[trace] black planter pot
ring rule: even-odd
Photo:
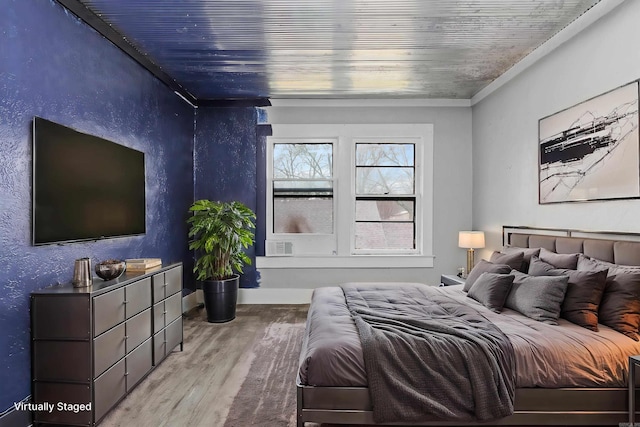
[[[224,280],[209,280],[201,282],[208,322],[215,323],[227,322],[233,320],[236,316],[236,310],[239,281],[239,275],[234,275],[232,278]]]

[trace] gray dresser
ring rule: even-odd
[[[145,273],[127,273],[118,279],[106,282],[96,277],[91,287],[75,288],[70,285],[53,286],[31,293],[32,374],[32,403],[42,404],[42,410],[34,411],[34,423],[39,424],[57,424],[91,426],[97,423],[158,364],[177,346],[183,344],[182,311],[182,264],[175,264]]]

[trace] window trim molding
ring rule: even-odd
[[[336,256],[263,256],[256,257],[256,269],[282,269],[293,268],[302,269],[333,268],[360,269],[358,268],[375,269],[402,268],[433,268],[435,256],[431,255],[414,255],[410,254],[400,255],[366,255]]]
[[[284,240],[299,241],[332,236],[315,234],[274,234],[270,225],[273,217],[271,181],[273,158],[272,145],[274,141],[283,142],[304,142],[309,141],[326,142],[330,139],[334,145],[334,216],[335,246],[332,251],[325,252],[313,254],[304,252],[288,256],[267,255],[258,259],[256,264],[258,268],[380,268],[400,267],[411,268],[433,267],[433,175],[434,125],[430,123],[416,123],[366,124],[272,124],[272,136],[267,137],[267,201],[266,205],[267,240]],[[417,166],[416,175],[421,177],[421,188],[419,193],[421,214],[416,219],[416,225],[422,231],[415,252],[373,253],[352,253],[352,241],[355,213],[355,204],[340,202],[340,195],[348,194],[355,198],[354,177],[343,176],[348,171],[354,171],[355,153],[355,140],[374,139],[392,140],[409,139],[416,141],[421,140],[422,158]],[[348,239],[338,239],[344,233],[350,234]],[[346,151],[341,150],[346,146]]]

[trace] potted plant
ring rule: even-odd
[[[235,318],[239,278],[245,264],[251,264],[251,260],[243,250],[254,244],[255,215],[253,211],[239,201],[225,202],[205,200],[198,200],[192,204],[189,210],[193,214],[187,221],[190,226],[189,233],[189,250],[196,250],[196,261],[193,269],[197,280],[201,282],[208,321],[216,323],[229,321]]]

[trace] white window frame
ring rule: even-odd
[[[267,137],[267,192],[266,222],[267,226],[266,243],[286,241],[293,242],[294,251],[293,256],[266,256],[257,258],[256,268],[394,268],[433,267],[433,124],[272,124],[273,136]],[[356,251],[354,247],[355,221],[355,142],[367,143],[372,141],[389,142],[414,142],[416,151],[415,177],[416,211],[416,250],[400,252],[396,250],[380,251]],[[273,143],[286,143],[327,142],[333,140],[334,220],[334,235],[285,233],[279,234],[273,233],[273,186],[272,182],[273,168]]]
[[[336,249],[337,217],[336,219],[337,189],[337,179],[336,174],[338,171],[335,164],[337,145],[337,138],[319,138],[287,137],[283,138],[271,137],[267,137],[267,192],[266,220],[267,228],[267,241],[282,242],[292,242],[298,253],[302,252],[308,254],[325,255],[335,253]],[[275,180],[273,172],[273,164],[274,146],[278,144],[332,144],[332,153],[333,209],[333,232],[329,234],[327,233],[274,233],[274,227],[273,184]]]
[[[424,141],[422,137],[354,137],[351,142],[352,146],[351,155],[351,171],[350,175],[353,179],[351,190],[352,216],[350,232],[351,248],[351,254],[356,255],[421,255],[423,251],[422,243],[423,239],[422,190],[423,178],[422,174],[424,157],[422,153],[424,146]],[[355,183],[356,171],[356,144],[375,144],[377,143],[384,144],[413,144],[414,148],[414,194],[409,197],[415,198],[414,215],[415,239],[415,248],[411,249],[358,249],[355,247],[356,201],[356,187]],[[397,197],[404,197],[398,193]]]

